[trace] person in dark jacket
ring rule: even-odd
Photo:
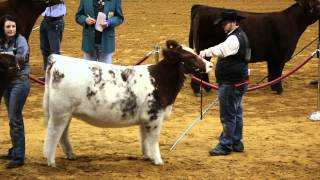
[[[243,17],[238,15],[235,10],[226,10],[221,13],[221,17],[215,23],[221,25],[227,35],[226,40],[222,43],[199,52],[201,57],[210,57],[214,56],[218,57],[215,72],[216,79],[219,86],[219,92],[218,90],[219,97],[220,119],[223,127],[223,131],[220,136],[218,145],[208,152],[211,156],[228,155],[233,151],[236,152],[244,152],[244,147],[242,139],[243,137],[243,120],[242,99],[247,87],[246,83],[248,79],[248,64],[251,54],[249,43],[247,36],[243,30],[239,27],[238,22],[245,17]],[[239,84],[245,84],[240,86]]]
[[[10,132],[12,147],[9,149],[8,154],[0,156],[1,159],[11,160],[6,166],[6,168],[15,168],[24,165],[25,153],[25,142],[24,121],[22,111],[29,93],[30,88],[29,75],[29,48],[28,44],[26,40],[22,35],[18,33],[17,22],[16,18],[12,16],[8,15],[3,15],[0,20],[0,53],[6,53],[14,55],[15,58],[13,58],[16,62],[14,67],[10,67],[10,69],[17,69],[12,73],[12,77],[4,92],[4,98],[9,120]]]
[[[80,4],[77,12],[75,16],[75,21],[83,27],[82,38],[82,49],[84,52],[84,59],[103,62],[110,64],[112,63],[112,54],[115,50],[115,28],[124,22],[124,17],[122,11],[122,0],[94,0],[90,1],[84,0],[80,0]]]

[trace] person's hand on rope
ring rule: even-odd
[[[205,49],[201,51],[200,50],[199,56],[203,58],[207,57],[206,53],[206,49]]]

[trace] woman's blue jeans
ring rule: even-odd
[[[29,80],[22,80],[18,79],[9,83],[9,84],[4,93],[4,98],[8,114],[9,119],[10,133],[12,145],[12,148],[10,148],[8,155],[11,159],[19,161],[24,161],[25,153],[25,141],[24,122],[22,112],[24,106],[30,89],[30,84]]]
[[[248,86],[246,85],[240,87],[236,87],[232,84],[219,84],[219,92],[218,90],[219,96],[220,118],[223,127],[223,131],[220,136],[220,144],[225,150],[232,151],[232,145],[238,143],[242,141],[243,133],[243,119],[242,98]]]

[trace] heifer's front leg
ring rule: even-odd
[[[147,131],[146,127],[142,124],[141,126],[140,124],[140,144],[143,156],[146,159],[150,159],[150,153],[146,150],[148,150],[147,145],[148,147],[146,139],[146,131]]]
[[[141,144],[142,151],[144,156],[144,158],[152,160],[155,165],[162,165],[163,163],[163,161],[161,157],[159,146],[159,139],[162,120],[157,120],[159,121],[156,121],[144,124],[140,126]]]
[[[75,154],[73,153],[73,149],[69,139],[69,131],[70,119],[69,122],[67,125],[67,126],[63,132],[63,133],[60,140],[60,145],[62,148],[64,152],[67,156],[67,159],[71,160],[75,160],[76,158]]]
[[[47,133],[44,145],[44,156],[47,160],[47,162],[48,166],[55,167],[56,167],[55,160],[55,153],[57,145],[60,139],[62,134],[67,126],[69,122],[69,116],[67,117],[56,117],[53,115],[51,115],[49,119],[47,130]]]

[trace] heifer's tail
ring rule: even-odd
[[[197,13],[197,9],[201,6],[203,5],[193,5],[191,9],[191,19],[190,23],[189,40],[189,46],[190,48],[194,48],[194,42],[196,41],[197,35],[198,23],[199,22],[195,21],[195,17]]]
[[[47,70],[46,68],[45,83],[45,88],[43,100],[44,119],[44,124],[46,128],[48,123],[50,116],[49,106],[50,90],[49,92],[50,88],[51,74],[50,72],[54,64],[53,57],[54,56],[49,56],[48,61]]]

